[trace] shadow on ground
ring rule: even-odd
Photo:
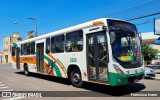
[[[63,78],[55,77],[41,74],[35,73],[30,73],[29,76],[26,77],[31,77],[32,77],[46,80],[55,82],[67,85],[70,85],[70,83],[67,79]],[[24,74],[24,72],[14,72],[21,75],[24,75],[25,78],[26,76]]]
[[[155,80],[155,78],[153,77],[145,77],[145,79],[150,80]]]
[[[84,82],[83,89],[88,90],[91,92],[87,92],[83,93],[83,96],[93,97],[97,97],[98,95],[98,97],[102,96],[100,97],[113,96],[128,96],[126,95],[130,96],[131,93],[138,92],[146,88],[145,85],[144,85],[140,83],[132,83],[127,85],[119,86],[109,86],[97,84],[86,82]],[[32,73],[31,72],[30,77],[32,77],[42,79],[55,82],[66,85],[71,85],[70,81],[67,79],[50,76],[38,74]],[[25,76],[23,72],[14,72],[21,75],[24,75],[24,78]]]
[[[138,92],[146,88],[145,85],[144,85],[140,83],[132,83],[127,85],[119,86],[113,86],[115,87],[111,86],[108,86],[96,84],[86,83],[85,85],[84,83],[84,88],[88,90],[94,91],[100,93],[106,94],[112,96],[123,96],[127,95],[125,96],[129,95],[129,97],[131,93]]]

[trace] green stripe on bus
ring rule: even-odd
[[[18,48],[18,45],[15,43],[13,43],[13,47],[16,48]]]
[[[127,84],[129,83],[127,77],[124,75],[120,75],[116,73],[109,72],[109,84],[112,86],[117,86]],[[120,80],[120,81],[119,82],[119,80]]]
[[[139,77],[140,75],[144,75],[144,73],[143,72],[135,74],[127,75],[122,75],[115,73],[109,72],[109,82],[111,86],[115,86],[124,85],[129,83],[128,78],[131,77]]]
[[[56,64],[55,62],[52,66],[52,67],[56,69],[55,71],[57,75],[57,76],[62,77],[62,75],[57,65]],[[49,62],[51,59],[48,57],[44,55],[44,59],[45,59]]]
[[[66,72],[66,69],[63,64],[59,59],[57,59],[61,64],[65,70]]]

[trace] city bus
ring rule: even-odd
[[[108,85],[112,86],[116,86],[128,84],[133,82],[137,82],[142,79],[143,79],[144,75],[144,62],[142,54],[142,50],[141,46],[142,42],[140,32],[139,34],[135,25],[129,22],[117,19],[105,18],[101,18],[67,28],[46,34],[19,42],[13,44],[12,49],[12,64],[13,68],[24,71],[25,76],[30,74],[28,73],[38,73],[52,76],[57,77],[66,78],[70,80],[72,85],[76,87],[82,87],[84,82],[92,82],[92,83]]]

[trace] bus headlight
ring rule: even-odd
[[[118,74],[124,75],[124,72],[117,66],[119,65],[114,64],[113,65],[115,69]]]

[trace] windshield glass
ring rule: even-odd
[[[111,19],[107,19],[107,22],[109,30],[110,38],[111,42],[112,52],[114,59],[124,68],[135,68],[143,66],[143,62],[142,51],[141,42],[139,34],[135,25],[125,21],[115,20]]]
[[[134,31],[126,31],[118,30],[120,31],[115,31],[115,35],[116,37],[114,43],[112,45],[112,49],[114,57],[115,57],[119,60],[125,62],[132,62],[141,60],[141,47],[140,40],[138,34]]]

